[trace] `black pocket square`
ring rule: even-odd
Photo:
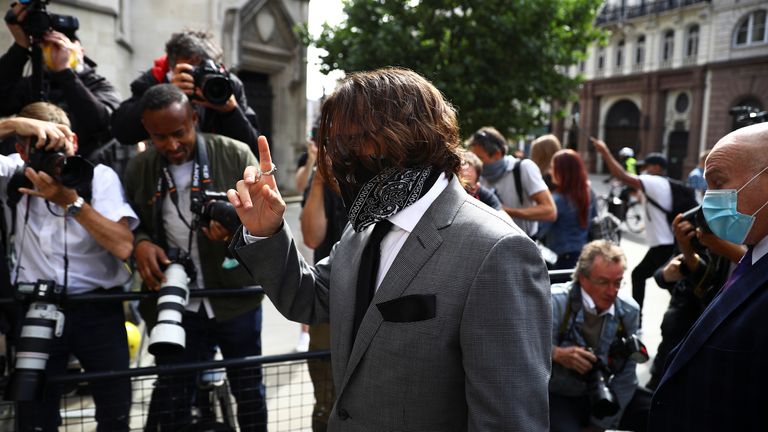
[[[385,302],[376,305],[385,321],[394,322],[410,322],[427,320],[436,317],[436,297],[433,293],[428,295],[410,295],[398,298]]]

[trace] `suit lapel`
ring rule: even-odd
[[[352,346],[352,331],[357,291],[356,287],[361,258],[364,247],[373,231],[369,229],[361,233],[356,233],[348,226],[348,233],[351,237],[339,256],[334,257],[334,263],[342,269],[333,272],[331,284],[332,308],[331,312],[332,342],[335,347],[333,363],[338,367],[333,369],[343,371],[347,365]]]
[[[379,303],[399,297],[438,248],[443,240],[438,231],[451,223],[467,194],[458,184],[454,176],[446,188],[430,207],[415,227],[403,245],[381,283],[362,321],[359,329],[347,363],[343,381],[338,393],[341,393],[352,375],[382,323],[382,317],[375,305]],[[347,341],[351,336],[351,318],[344,324],[349,327]],[[363,249],[364,243],[358,246]],[[354,286],[354,280],[349,282]]]
[[[699,318],[685,339],[677,349],[677,353],[674,357],[660,384],[661,385],[684,366],[700,349],[712,334],[729,315],[752,295],[768,278],[768,255],[761,259],[731,287],[718,295]]]

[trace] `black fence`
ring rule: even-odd
[[[79,373],[51,378],[47,385],[60,385],[64,393],[60,405],[61,424],[60,431],[96,431],[95,407],[89,388],[92,383],[106,384],[121,379],[130,378],[132,394],[129,422],[131,431],[152,430],[207,431],[249,431],[264,430],[263,418],[260,413],[267,412],[267,424],[270,431],[304,431],[312,429],[313,409],[317,391],[329,392],[332,387],[329,350],[312,352],[138,368],[117,372]],[[0,431],[19,431],[12,402],[5,402],[0,405]],[[264,407],[254,398],[242,397],[238,401],[233,395],[232,388],[241,387],[241,395],[259,391],[255,388],[242,388],[245,383],[260,382],[262,378],[266,390]],[[164,388],[173,393],[176,400],[181,395],[188,396],[183,403],[170,404],[170,400],[153,398],[153,393]]]

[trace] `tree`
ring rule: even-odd
[[[335,69],[349,72],[394,66],[410,68],[431,80],[458,109],[463,134],[467,135],[482,126],[491,125],[512,135],[518,135],[546,123],[546,114],[541,108],[543,103],[556,99],[564,100],[573,98],[580,81],[563,73],[567,67],[585,58],[585,48],[602,34],[592,24],[602,0],[347,0],[344,7],[348,19],[337,27],[324,26],[321,35],[311,42],[328,53],[322,57],[321,69],[325,74]]]

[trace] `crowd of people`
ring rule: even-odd
[[[765,379],[760,372],[767,334],[760,322],[767,309],[767,206],[768,125],[744,127],[722,138],[688,177],[688,186],[665,177],[666,157],[652,152],[639,162],[629,146],[614,155],[604,141],[591,141],[611,175],[644,203],[647,254],[631,273],[631,297],[621,290],[628,261],[619,245],[595,235],[597,200],[581,155],[547,134],[532,141],[528,159],[514,150],[499,129],[484,126],[460,143],[456,110],[427,79],[407,69],[390,68],[350,74],[324,102],[294,182],[304,194],[299,229],[314,258],[305,261],[284,218],[286,207],[274,175],[277,169],[239,79],[229,72],[230,95],[212,102],[194,81],[197,67],[221,64],[221,50],[207,33],[189,30],[173,34],[153,66],[131,84],[131,97],[124,101],[84,54],[76,32],[50,31],[35,40],[24,31],[25,5],[13,4],[5,20],[15,42],[0,59],[0,191],[4,260],[0,265],[0,295],[11,298],[20,285],[32,285],[37,293],[49,282],[67,295],[120,293],[129,285],[133,269],[144,291],[167,289],[169,265],[183,262],[190,290],[261,287],[283,316],[305,325],[307,349],[331,349],[331,360],[311,363],[309,370],[314,386],[313,430],[477,430],[552,431],[765,429]],[[183,329],[182,351],[154,351],[157,366],[211,360],[218,351],[224,359],[261,355],[262,295],[186,298],[176,306],[143,300],[138,308],[148,328],[175,324]],[[118,371],[130,368],[124,311],[119,301],[98,306],[62,302],[66,319],[45,350],[44,374],[64,375],[70,355],[87,371]],[[151,394],[145,431],[178,430],[193,422],[196,373],[159,374]],[[226,369],[241,431],[267,431],[266,392],[260,368]],[[649,382],[639,384],[635,365],[650,359],[641,337],[645,282],[652,276],[671,296]],[[129,377],[91,383],[98,431],[128,431],[132,395]],[[57,431],[61,389],[53,384],[39,397],[19,399],[17,408],[19,431]],[[19,353],[29,351],[47,323],[17,306],[3,309],[0,330]],[[42,46],[43,76],[29,78],[22,74],[34,44]],[[104,148],[143,144],[121,160],[106,158]],[[573,270],[570,282],[551,285],[547,270]],[[184,318],[172,323],[157,311],[170,309]],[[46,102],[38,100],[36,78],[42,79]],[[229,204],[231,218],[212,216]],[[699,203],[682,201],[687,190]]]

